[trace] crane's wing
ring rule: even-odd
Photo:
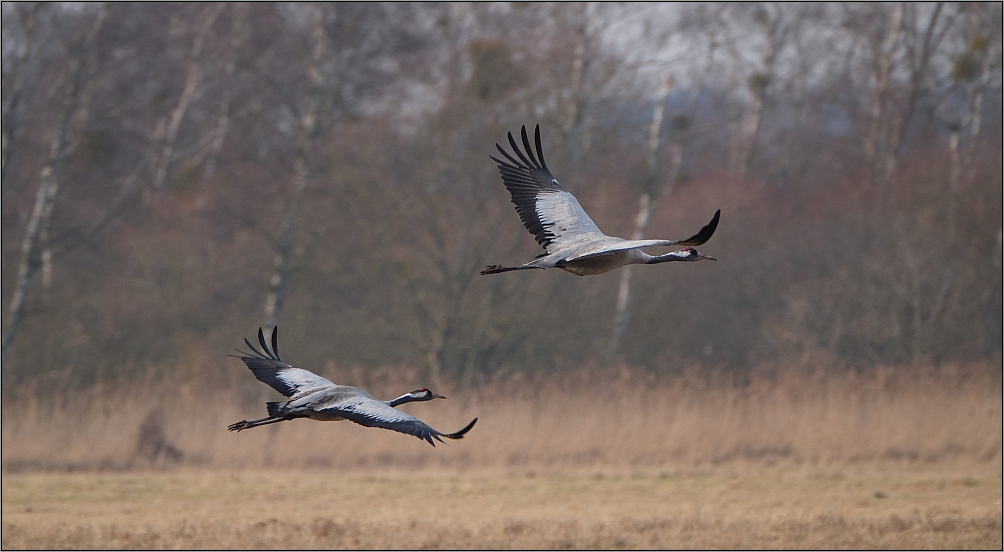
[[[653,246],[670,246],[674,245],[695,246],[701,245],[708,241],[719,225],[720,209],[714,215],[712,220],[695,235],[685,240],[676,241],[672,240],[624,240],[617,238],[610,238],[593,246],[588,246],[568,256],[565,260],[570,261],[602,255],[617,251]]]
[[[328,387],[335,386],[332,382],[307,370],[293,367],[280,359],[277,353],[277,328],[273,329],[271,351],[265,340],[261,327],[258,333],[259,341],[264,353],[256,349],[245,337],[245,342],[252,352],[239,355],[230,355],[239,357],[254,374],[258,380],[270,386],[287,397]]]
[[[624,250],[634,249],[652,246],[664,246],[673,245],[678,242],[667,240],[625,240],[618,238],[612,238],[580,249],[567,256],[564,260],[569,261],[598,256]]]
[[[315,410],[336,414],[346,419],[367,427],[375,427],[387,429],[415,436],[435,446],[433,439],[443,443],[441,437],[460,439],[472,428],[477,418],[460,431],[450,434],[444,434],[432,428],[423,422],[380,401],[368,397],[347,401],[343,401],[327,406],[314,407]]]
[[[531,148],[524,125],[520,131],[526,155],[520,149],[512,135],[508,133],[509,142],[519,161],[497,144],[497,148],[509,163],[490,156],[497,163],[505,186],[511,195],[511,199],[524,225],[542,247],[549,252],[563,249],[601,237],[602,233],[581,207],[574,196],[563,189],[547,168],[542,152],[539,124],[535,130],[536,158]]]

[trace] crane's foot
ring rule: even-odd
[[[228,426],[228,431],[240,431],[248,428],[253,426],[246,420],[241,421],[237,422]]]
[[[500,265],[490,265],[480,272],[481,275],[492,274],[500,273],[509,271],[515,268],[504,267]]]

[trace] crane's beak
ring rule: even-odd
[[[446,397],[435,393],[434,392],[432,398],[434,399],[438,398],[442,399],[446,399]]]
[[[717,259],[713,257],[706,255],[699,255],[698,260],[708,260],[717,261]]]

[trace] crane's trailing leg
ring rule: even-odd
[[[545,267],[530,266],[508,267],[504,267],[500,265],[490,265],[480,272],[481,275],[494,274],[511,271],[543,268]]]
[[[285,421],[292,418],[276,418],[270,417],[257,420],[248,421],[244,420],[234,423],[227,427],[229,431],[239,431],[250,428]]]

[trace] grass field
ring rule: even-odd
[[[999,366],[963,370],[829,374],[767,373],[740,383],[693,373],[657,379],[625,371],[603,380],[585,375],[530,381],[517,378],[474,389],[433,388],[451,399],[403,407],[440,430],[455,431],[476,415],[480,421],[464,439],[434,448],[410,436],[339,422],[292,421],[237,433],[226,432],[227,423],[261,416],[274,393],[250,378],[200,387],[153,382],[101,386],[62,396],[26,391],[3,399],[2,548],[1002,548],[1002,398]],[[424,384],[404,370],[363,383],[381,398]],[[351,374],[326,374],[336,381],[360,382]]]
[[[444,473],[340,474],[336,471],[212,473],[200,472],[105,474],[22,474],[3,477],[3,545],[4,549],[42,548],[832,548],[1001,548],[1001,474],[961,476],[956,473],[908,470],[832,471],[828,470],[733,468],[653,473]]]

